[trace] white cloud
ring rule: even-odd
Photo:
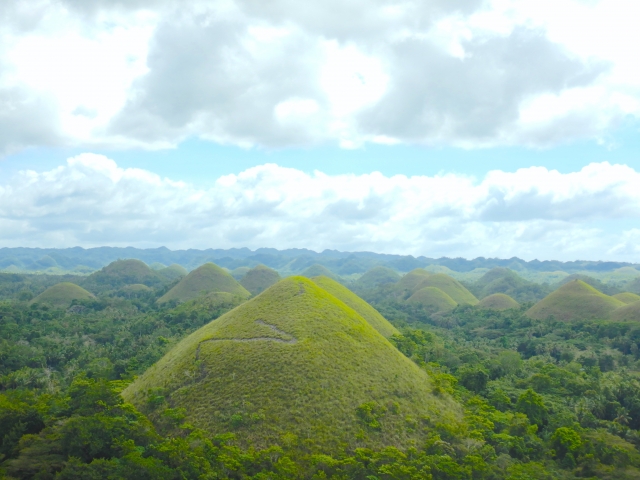
[[[640,115],[640,74],[633,49],[640,39],[634,16],[635,0],[468,0],[312,2],[233,0],[178,2],[174,0],[97,1],[36,0],[0,4],[0,126],[11,134],[0,135],[0,154],[33,145],[67,145],[166,148],[190,136],[239,145],[286,146],[332,142],[354,148],[366,142],[443,144],[470,147],[501,145],[547,146],[578,138],[600,138],[625,115]],[[4,98],[19,98],[9,105]]]
[[[222,176],[206,188],[174,181],[145,170],[120,168],[114,161],[101,155],[83,154],[50,171],[24,171],[0,186],[0,243],[9,246],[84,246],[109,245],[166,246],[170,248],[259,247],[361,250],[433,256],[492,256],[571,260],[580,258],[639,261],[638,229],[626,226],[640,220],[640,173],[624,165],[590,164],[579,171],[565,174],[535,166],[510,173],[494,170],[481,179],[452,174],[432,176],[386,176],[376,172],[364,175],[328,175],[318,171],[311,173],[270,164],[250,168],[237,174]]]

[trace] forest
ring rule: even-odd
[[[419,268],[408,273],[379,266],[353,280],[320,266],[301,276],[282,279],[278,272],[263,266],[234,273],[210,263],[191,272],[152,270],[140,262],[116,262],[87,276],[0,273],[0,476],[9,479],[381,479],[640,479],[640,324],[633,276],[617,283],[580,274],[556,284],[528,281],[507,268],[490,269],[479,278],[458,279]],[[205,422],[196,392],[208,389],[207,362],[223,354],[232,360],[216,376],[233,369],[233,379],[207,393],[216,407]],[[193,385],[179,356],[198,335]],[[231,400],[234,391],[258,392],[285,391],[275,400],[247,394]],[[264,352],[285,352],[287,366],[268,362]],[[299,421],[276,410],[288,402],[282,410],[291,410],[301,401]],[[349,385],[358,393],[360,379],[366,380],[356,404],[351,404]],[[315,364],[313,358],[326,352],[331,364]],[[292,385],[282,384],[279,369],[296,380]],[[426,388],[414,391],[408,386],[425,381]],[[250,375],[263,365],[258,382]]]

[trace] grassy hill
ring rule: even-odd
[[[418,287],[422,282],[425,278],[433,275],[420,267],[409,272],[402,277],[396,284],[396,290],[401,291],[406,291],[412,294],[417,291]]]
[[[340,278],[324,266],[317,264],[315,264],[310,266],[300,273],[299,275],[310,279],[315,277],[324,276],[332,279],[338,281]]]
[[[123,391],[123,398],[150,413],[151,419],[157,421],[161,415],[159,410],[150,412],[150,396],[160,392],[166,399],[166,407],[185,408],[187,422],[212,434],[234,431],[239,445],[251,445],[260,448],[284,442],[306,451],[338,452],[346,448],[393,446],[399,448],[423,442],[432,421],[445,422],[454,425],[460,417],[459,406],[447,395],[434,395],[428,375],[394,347],[355,311],[308,279],[301,277],[290,277],[188,336]]]
[[[553,315],[557,320],[604,319],[608,318],[615,309],[624,305],[621,301],[600,292],[593,287],[581,280],[573,280],[553,292],[529,309],[526,313],[530,318],[543,320]]]
[[[180,302],[184,302],[214,292],[224,292],[243,297],[249,297],[250,293],[243,287],[228,273],[218,266],[212,263],[206,263],[191,272],[163,296],[158,299],[157,303],[164,303],[173,300]]]
[[[281,279],[279,274],[274,270],[264,265],[258,265],[246,273],[240,282],[241,285],[253,295],[256,295],[262,292],[272,285],[276,283]]]
[[[478,307],[485,309],[494,310],[506,310],[515,308],[519,308],[519,303],[509,296],[505,294],[501,293],[495,293],[497,294],[490,295],[484,298],[478,303]]]
[[[628,304],[639,301],[640,299],[640,295],[628,292],[622,292],[624,293],[620,293],[613,295],[613,298],[615,298],[626,304]]]
[[[132,259],[115,261],[98,271],[93,273],[87,277],[83,284],[87,289],[95,291],[100,291],[112,289],[117,289],[125,285],[139,284],[143,284],[150,287],[156,287],[168,283],[168,280],[158,272],[151,269],[143,261]]]
[[[182,266],[177,264],[173,264],[169,266],[158,270],[158,273],[169,280],[169,281],[173,281],[179,278],[186,276],[189,272]]]
[[[534,283],[521,277],[515,272],[507,268],[497,267],[490,270],[486,273],[478,280],[474,284],[470,285],[470,290],[479,298],[483,298],[498,293],[505,294],[516,300],[521,302],[534,301],[539,301],[552,291],[551,287]]]
[[[407,301],[409,303],[415,305],[419,305],[429,312],[433,313],[452,310],[458,305],[450,296],[437,287],[425,287],[414,293]]]
[[[399,274],[393,270],[389,268],[381,266],[377,266],[365,273],[355,282],[355,287],[361,289],[369,289],[377,287],[384,284],[396,284],[401,278]]]
[[[474,305],[478,303],[478,299],[458,281],[445,274],[433,274],[426,277],[418,284],[418,288],[433,287],[438,288],[451,297],[456,303]]]
[[[320,276],[312,279],[316,284],[354,310],[367,321],[382,335],[387,338],[395,334],[401,333],[372,306],[345,287],[334,280],[324,276]]]
[[[70,306],[73,300],[82,300],[95,298],[94,295],[77,285],[69,282],[62,282],[50,287],[34,298],[31,302],[32,304],[37,303],[46,304],[57,307],[66,307]]]
[[[231,276],[238,281],[240,281],[246,274],[250,269],[251,268],[246,266],[242,266],[240,267],[233,269],[235,270],[230,271]]]
[[[616,321],[625,321],[640,322],[640,302],[634,302],[622,306],[611,312],[610,319]]]
[[[609,295],[620,293],[620,289],[619,289],[614,286],[608,285],[597,279],[587,275],[583,274],[573,274],[564,278],[554,286],[558,288],[568,283],[576,280],[580,280],[589,285],[593,287],[602,293]]]

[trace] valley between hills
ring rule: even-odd
[[[154,252],[168,262],[149,262],[151,252],[113,261],[111,251],[35,252],[23,250],[0,254],[4,270],[0,275],[0,478],[15,479],[477,479],[640,479],[640,267],[629,264],[537,262],[445,259],[327,253],[324,257],[304,251],[290,252],[217,252],[214,259],[192,252]]]

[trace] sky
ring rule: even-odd
[[[300,248],[442,256],[640,262],[640,66],[635,53],[640,42],[635,0],[327,0],[320,2],[225,0],[180,2],[176,0],[19,0],[0,2],[0,247],[122,246],[184,248]]]

